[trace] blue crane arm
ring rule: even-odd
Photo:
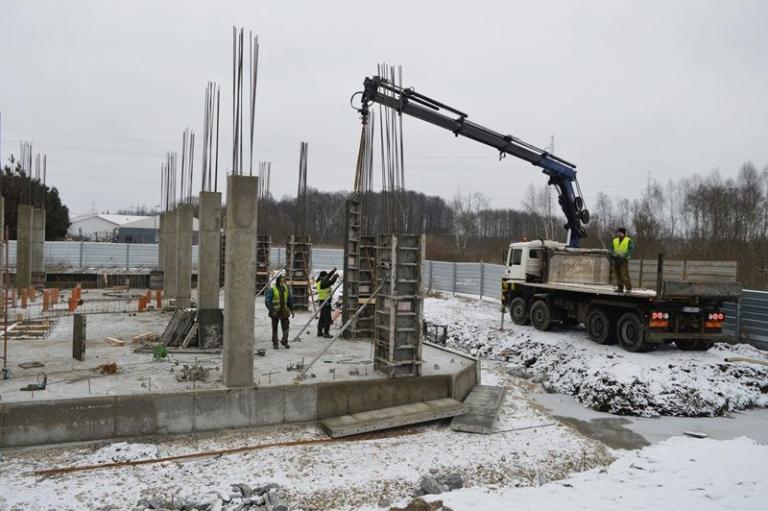
[[[565,227],[569,234],[569,246],[578,247],[582,238],[586,237],[584,226],[589,220],[589,212],[584,207],[584,201],[579,192],[575,165],[544,150],[523,141],[513,136],[499,133],[468,120],[466,114],[421,94],[410,88],[402,88],[379,76],[365,78],[360,111],[366,123],[370,103],[377,103],[395,110],[399,113],[414,117],[452,132],[456,136],[460,135],[497,149],[501,156],[510,155],[520,158],[542,169],[543,173],[549,176],[549,184],[556,187],[558,194],[558,201],[567,220]]]

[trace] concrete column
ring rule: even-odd
[[[162,271],[164,271],[165,261],[164,241],[165,233],[165,220],[166,214],[162,212],[159,216],[158,241],[158,268]]]
[[[44,249],[45,233],[46,213],[45,209],[39,208],[33,208],[31,244],[31,269],[33,274],[45,273],[44,260]],[[44,279],[43,284],[44,287]]]
[[[221,230],[221,192],[199,192],[199,238],[198,261],[198,308],[203,309],[219,309],[220,250]]]
[[[176,308],[185,308],[190,306],[191,302],[192,258],[192,244],[193,240],[192,236],[193,226],[193,208],[191,204],[180,204],[177,209],[176,217],[177,229],[177,260],[176,264],[177,268],[176,293]]]
[[[230,175],[227,181],[225,268],[224,344],[223,355],[223,383],[229,387],[253,386],[254,318],[255,292],[254,288],[256,259],[258,177]]]
[[[5,247],[4,243],[0,243],[0,311],[4,310],[5,306],[5,284],[6,286],[5,277]],[[5,241],[6,239],[5,232],[4,201],[4,197],[0,196],[0,240]]]
[[[20,205],[18,208],[16,258],[16,289],[28,289],[31,285],[31,273],[32,269],[31,250],[32,235],[33,207],[30,205]]]
[[[164,293],[168,300],[175,298],[177,286],[177,247],[176,210],[169,210],[165,215],[166,233],[165,248],[164,289]]]

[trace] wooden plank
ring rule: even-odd
[[[741,285],[734,282],[723,282],[719,283],[715,282],[710,282],[677,281],[664,279],[663,283],[662,296],[667,297],[688,297],[695,296],[722,297],[726,298],[739,296],[741,293]]]
[[[109,345],[118,347],[123,346],[125,345],[125,341],[115,337],[106,337],[105,339],[105,343]]]

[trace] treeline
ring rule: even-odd
[[[662,251],[668,258],[710,260],[736,260],[739,267],[739,280],[746,286],[762,289],[768,288],[768,166],[761,171],[750,163],[745,163],[734,177],[724,177],[718,172],[662,183],[652,180],[639,198],[633,200],[613,197],[600,192],[594,204],[589,204],[592,220],[588,227],[589,236],[583,246],[600,247],[609,243],[617,226],[625,226],[637,242],[638,256],[652,258]],[[542,211],[541,203],[537,201],[535,210]]]
[[[31,204],[35,207],[43,207],[46,211],[46,218],[45,235],[47,240],[58,240],[65,239],[70,222],[68,208],[61,202],[58,190],[54,187],[45,185],[39,181],[29,179],[23,172],[19,163],[11,156],[9,163],[4,166],[0,172],[0,193],[4,198],[4,220],[9,239],[16,240],[17,230],[18,210],[19,204]]]

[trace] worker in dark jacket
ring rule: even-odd
[[[335,268],[329,272],[321,271],[315,284],[319,301],[322,305],[317,327],[317,337],[332,338],[329,332],[330,327],[332,323],[332,296],[333,286],[338,278],[337,269]]]
[[[616,237],[612,240],[611,256],[614,274],[617,286],[616,292],[631,292],[632,286],[629,274],[629,261],[635,252],[635,244],[632,238],[626,235],[626,229],[622,227],[617,230]]]
[[[265,295],[265,303],[268,310],[272,323],[272,343],[274,349],[278,349],[278,341],[277,332],[279,323],[282,330],[282,338],[281,343],[287,350],[289,347],[288,339],[290,322],[289,318],[294,316],[293,307],[293,300],[289,290],[285,284],[283,275],[280,275],[276,278],[275,285],[268,289]]]

